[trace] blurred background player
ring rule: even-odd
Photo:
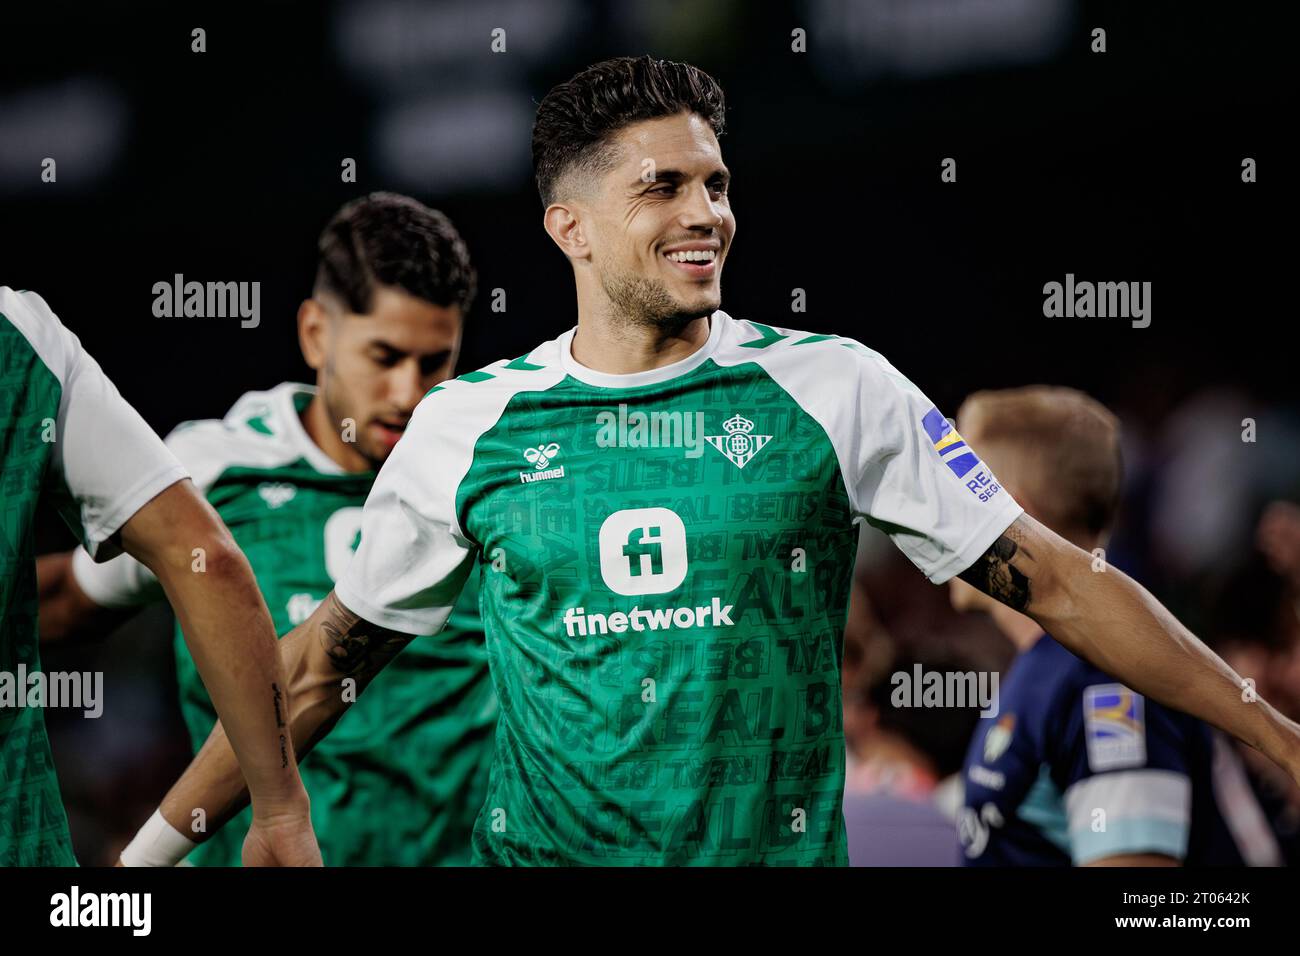
[[[1019,651],[1001,687],[998,714],[982,718],[966,755],[964,807],[958,825],[964,860],[967,865],[1231,865],[1250,863],[1275,866],[1280,860],[1258,805],[1247,798],[1234,803],[1233,820],[1250,839],[1234,839],[1217,804],[1216,784],[1235,779],[1245,785],[1239,766],[1214,774],[1216,740],[1205,723],[1143,697],[1064,648],[1027,616],[993,601],[961,581],[953,581],[950,592],[955,608],[986,611]],[[1114,522],[1122,475],[1118,421],[1099,403],[1074,389],[1041,387],[974,393],[959,409],[958,430],[976,447],[1026,512],[1104,562],[1103,547]]]
[[[319,265],[312,296],[299,306],[298,326],[302,355],[316,374],[316,386],[292,383],[244,395],[222,419],[181,424],[166,440],[245,549],[280,636],[305,619],[331,589],[358,545],[362,507],[377,471],[401,437],[413,410],[427,391],[452,375],[476,281],[465,245],[447,217],[407,197],[378,192],[343,206],[319,239]],[[470,581],[438,639],[413,643],[313,754],[302,771],[324,859],[328,865],[452,865],[468,862],[471,826],[482,802],[497,704],[487,674],[475,578]],[[41,630],[47,639],[110,626],[123,612],[160,596],[153,575],[127,557],[98,567],[82,551],[41,558]],[[207,737],[216,719],[179,627],[175,641],[181,708],[196,751]],[[189,856],[199,865],[238,865],[239,824],[222,828]]]
[[[153,571],[184,625],[197,667],[210,686],[253,797],[252,840],[262,851],[253,862],[319,863],[307,816],[307,801],[277,705],[288,709],[288,699],[267,613],[246,562],[215,513],[196,492],[184,468],[131,407],[39,295],[1,287],[0,292],[0,630],[0,672],[15,694],[27,694],[30,676],[41,670],[37,631],[37,595],[33,569],[33,521],[40,497],[53,504],[85,545],[88,561],[103,561],[123,551]],[[43,706],[0,698],[0,866],[76,865],[44,725]],[[204,573],[194,572],[195,549],[202,549]],[[160,829],[157,814],[144,828],[146,838]],[[171,819],[171,828],[186,828],[188,819]],[[243,830],[230,835],[237,854]]]

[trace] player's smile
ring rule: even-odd
[[[720,269],[722,258],[722,243],[716,239],[712,241],[699,241],[673,244],[661,252],[661,256],[669,262],[673,267],[692,279],[705,280],[714,278]]]

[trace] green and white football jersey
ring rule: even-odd
[[[27,694],[41,671],[37,625],[38,608],[34,553],[34,517],[39,497],[46,494],[95,559],[104,560],[119,550],[110,538],[145,504],[187,473],[38,294],[0,287],[0,866],[76,865],[39,700]]]
[[[299,766],[311,802],[313,822],[326,865],[411,865],[468,864],[472,825],[483,800],[497,711],[478,613],[477,580],[472,580],[454,607],[448,627],[435,638],[416,640],[399,654]],[[168,447],[189,467],[198,486],[223,519],[250,562],[280,637],[306,619],[331,589],[351,559],[360,535],[362,509],[375,475],[346,473],[307,435],[300,418],[315,391],[309,386],[287,383],[268,391],[245,394],[223,419],[182,424],[167,439]],[[73,571],[86,593],[102,606],[127,606],[162,597],[155,578],[129,555],[98,566],[79,553]],[[182,711],[196,750],[204,743],[217,717],[178,627],[175,646]],[[247,810],[191,853],[190,860],[199,865],[238,865],[252,811]]]
[[[436,388],[424,399],[366,502],[359,550],[335,590],[342,603],[365,619],[407,633],[435,632],[446,621],[463,582],[482,568],[482,607],[491,672],[502,705],[488,794],[475,827],[475,859],[496,864],[846,864],[841,805],[844,774],[840,672],[843,633],[860,521],[879,526],[931,580],[941,583],[973,563],[1022,511],[920,391],[876,353],[850,339],[774,328],[717,313],[705,346],[671,366],[628,375],[603,374],[578,365],[570,351],[574,329],[513,361],[501,361]]]

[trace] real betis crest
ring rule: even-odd
[[[773,437],[769,435],[751,435],[755,423],[737,414],[723,423],[723,428],[728,433],[724,436],[705,436],[707,441],[739,468],[743,468]]]

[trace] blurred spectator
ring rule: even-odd
[[[844,693],[847,764],[844,810],[851,866],[951,866],[956,864],[954,814],[942,812],[943,801],[950,797],[966,742],[979,716],[976,708],[893,706],[894,674],[912,674],[915,664],[927,671],[969,671],[970,662],[938,641],[903,651],[874,615],[865,586],[856,584],[845,639]]]
[[[1208,639],[1234,670],[1251,682],[1254,691],[1292,719],[1300,719],[1300,509],[1290,502],[1276,501],[1266,506],[1257,527],[1256,539],[1261,553],[1254,560],[1243,563],[1217,592],[1208,596],[1207,603],[1215,610]],[[1221,745],[1225,764],[1243,766],[1248,785],[1259,802],[1287,865],[1300,865],[1300,788],[1277,766],[1255,750],[1224,738]]]

